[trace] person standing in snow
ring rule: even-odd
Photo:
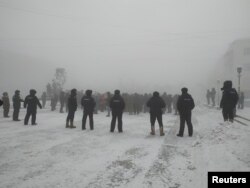
[[[85,96],[82,97],[81,102],[82,106],[84,110],[82,121],[82,130],[85,130],[86,128],[86,120],[89,115],[89,117],[90,130],[92,130],[94,129],[93,115],[94,109],[96,104],[93,97],[91,96],[92,94],[92,90],[88,90],[85,92]]]
[[[9,97],[7,92],[4,92],[3,95],[2,99],[3,103],[3,110],[4,108],[3,114],[5,118],[8,118],[9,116],[10,102]]]
[[[192,137],[193,133],[193,128],[191,120],[191,112],[195,106],[194,101],[191,95],[189,94],[188,93],[188,89],[184,87],[184,88],[181,89],[182,93],[182,94],[178,99],[177,104],[177,108],[179,112],[180,118],[180,127],[179,132],[176,136],[183,137],[185,125],[185,121],[187,123],[189,136]]]
[[[160,129],[160,136],[165,136],[163,128],[162,117],[163,111],[166,106],[166,104],[163,99],[159,96],[159,92],[155,91],[153,94],[153,96],[148,100],[147,105],[150,109],[150,113],[151,131],[150,135],[155,135],[155,123],[156,119],[157,119]]]
[[[220,108],[222,108],[222,112],[224,120],[224,121],[228,121],[233,122],[234,120],[234,116],[235,116],[234,112],[236,108],[236,105],[238,101],[238,97],[239,99],[237,92],[233,87],[232,89],[232,81],[225,81],[223,86],[224,87],[220,89],[223,91],[222,98],[220,104]]]
[[[24,103],[24,108],[28,107],[27,108],[27,112],[24,120],[24,125],[28,125],[28,122],[31,115],[32,117],[32,121],[31,119],[32,125],[37,125],[36,122],[37,106],[39,106],[41,110],[42,109],[42,105],[40,103],[39,99],[35,96],[36,92],[36,90],[32,89],[30,91],[30,95],[26,96]]]
[[[110,132],[114,132],[116,121],[117,118],[118,120],[118,130],[120,133],[123,132],[122,121],[122,115],[125,108],[125,103],[123,98],[121,97],[120,92],[119,90],[115,90],[114,95],[111,99],[110,102],[110,106],[112,113],[112,118]]]
[[[244,92],[241,92],[239,98],[238,105],[238,109],[244,109],[244,100],[245,96],[244,98]]]
[[[75,112],[77,109],[77,91],[76,89],[72,89],[71,92],[71,93],[68,99],[68,115],[66,121],[66,128],[77,128],[73,125]]]
[[[13,115],[13,121],[20,121],[19,118],[19,113],[21,105],[21,102],[25,102],[20,98],[20,91],[18,90],[16,90],[14,95],[12,99],[13,103],[13,110],[14,108]]]

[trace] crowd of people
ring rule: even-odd
[[[83,109],[82,130],[86,130],[86,121],[88,117],[89,119],[90,130],[94,130],[94,121],[93,114],[97,114],[100,111],[107,111],[107,116],[113,115],[110,126],[110,132],[114,132],[116,125],[116,120],[118,123],[118,132],[123,132],[122,114],[126,112],[131,115],[137,115],[141,113],[149,112],[150,115],[151,135],[155,135],[155,122],[158,122],[160,129],[160,135],[164,136],[162,117],[163,113],[172,113],[172,107],[174,110],[174,114],[179,114],[180,118],[180,128],[177,136],[182,137],[184,133],[185,122],[188,128],[188,133],[190,137],[193,135],[193,128],[191,120],[192,111],[195,106],[192,96],[188,93],[188,89],[184,87],[181,90],[181,95],[169,95],[166,93],[160,96],[159,92],[156,91],[151,94],[140,94],[136,93],[132,94],[125,93],[121,94],[119,90],[114,91],[113,95],[109,92],[103,94],[93,93],[92,90],[80,91],[73,89],[69,92],[62,91],[58,94],[53,92],[49,97],[45,91],[41,97],[42,105],[36,94],[36,90],[32,89],[30,90],[30,94],[26,96],[24,100],[20,98],[20,91],[16,90],[12,99],[13,103],[13,121],[20,121],[19,114],[22,101],[24,104],[24,108],[28,108],[24,120],[24,125],[28,125],[29,119],[31,115],[31,124],[36,126],[36,121],[37,107],[41,108],[45,108],[47,100],[50,98],[51,111],[56,110],[57,103],[60,102],[60,107],[59,112],[63,114],[64,110],[68,113],[66,120],[66,128],[77,128],[74,124],[74,116],[76,111],[79,106]],[[223,91],[220,106],[222,110],[224,121],[228,121],[233,122],[235,114],[235,109],[238,102],[239,107],[243,109],[242,98],[242,92],[241,95],[241,101],[236,91],[232,86],[232,81],[225,81],[222,90]],[[3,93],[2,102],[0,99],[0,105],[3,105],[3,114],[5,118],[9,118],[10,100],[7,92]],[[207,100],[209,105],[212,100],[212,105],[215,106],[215,96],[216,92],[213,87],[212,90],[207,92]]]

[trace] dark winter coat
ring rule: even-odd
[[[10,101],[8,96],[4,96],[2,97],[3,105],[4,110],[5,109],[9,109],[10,107]]]
[[[76,111],[77,109],[77,100],[76,95],[70,95],[68,99],[68,107],[69,111]]]
[[[0,106],[4,105],[3,104],[3,102],[0,98]]]
[[[195,106],[194,101],[191,95],[187,93],[183,93],[178,99],[177,104],[177,108],[180,114],[187,113],[191,112],[192,110]]]
[[[93,97],[85,95],[85,96],[82,97],[81,101],[82,107],[83,105],[84,112],[88,112],[93,113],[94,111],[94,110],[96,103]]]
[[[238,101],[238,97],[239,99],[237,92],[234,88],[229,88],[231,89],[226,89],[223,91],[222,98],[220,103],[220,107],[224,109],[233,109],[235,108]]]
[[[13,108],[16,109],[20,109],[21,105],[21,102],[25,102],[20,98],[20,95],[17,95],[15,94],[12,99],[13,103]]]
[[[116,94],[111,98],[110,103],[110,107],[113,112],[118,112],[118,113],[123,111],[125,108],[125,104],[124,99],[118,94]]]
[[[38,107],[42,108],[42,106],[38,98],[34,95],[29,95],[27,96],[26,97],[24,103],[24,108],[28,107],[27,108],[27,110],[30,111],[35,111],[37,110],[37,106],[40,106]]]
[[[147,107],[151,108],[150,109],[150,113],[158,114],[162,114],[162,109],[166,107],[166,104],[162,98],[158,95],[155,95],[149,99],[147,103]]]

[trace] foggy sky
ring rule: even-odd
[[[250,37],[250,0],[244,0],[0,0],[0,92],[7,91],[12,92],[17,88],[26,91],[31,88],[35,88],[40,92],[45,89],[45,85],[51,81],[56,67],[64,67],[67,72],[67,81],[65,88],[91,89],[101,91],[113,90],[117,88],[125,91],[150,92],[154,90],[177,92],[183,85],[197,90],[207,87],[209,78],[213,76],[214,69],[219,60],[227,50],[230,43],[237,39]]]

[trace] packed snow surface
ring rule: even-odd
[[[65,129],[66,113],[52,112],[48,109],[38,110],[37,119],[38,126],[24,126],[22,122],[14,122],[9,118],[0,118],[0,188],[7,188],[65,188],[110,188],[114,187],[143,188],[159,188],[163,187],[172,188],[192,188],[196,187],[207,188],[207,171],[250,171],[250,123],[246,121],[249,125],[243,125],[236,122],[232,123],[223,123],[221,112],[217,109],[201,106],[194,109],[192,119],[194,130],[194,137],[188,137],[186,126],[184,138],[177,137],[179,126],[179,117],[171,114],[163,114],[165,137],[159,137],[159,128],[156,123],[156,136],[150,136],[149,114],[132,115],[124,114],[123,119],[123,133],[109,133],[111,117],[107,117],[105,112],[94,115],[94,131],[89,131],[88,120],[86,132],[81,130],[82,111],[78,109],[75,119],[76,129]],[[250,108],[237,112],[245,117],[250,118]],[[24,118],[25,110],[21,109],[20,118]]]

